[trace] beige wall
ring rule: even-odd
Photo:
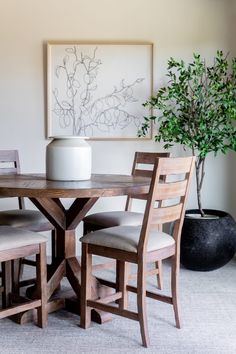
[[[0,129],[1,149],[15,148],[20,150],[22,168],[23,172],[45,172],[45,147],[48,142],[45,138],[45,46],[46,40],[68,40],[141,41],[150,41],[154,43],[154,83],[155,89],[163,82],[167,60],[171,56],[189,60],[193,52],[199,52],[206,57],[212,56],[217,49],[231,50],[236,55],[235,38],[235,0],[96,0],[0,0]],[[216,158],[208,157],[204,202],[204,206],[228,210],[236,216],[236,203],[235,192],[232,187],[235,179],[235,154],[229,156]],[[129,173],[133,156],[135,150],[159,150],[163,147],[154,142],[129,141],[121,143],[113,141],[107,142],[91,142],[93,150],[93,172]],[[123,198],[118,198],[113,200],[100,201],[94,209],[110,207],[111,201],[116,209],[122,206]],[[193,187],[188,205],[194,208],[196,199]]]

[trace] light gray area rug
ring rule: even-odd
[[[101,325],[92,322],[91,328],[84,330],[79,327],[79,317],[62,310],[49,315],[48,327],[42,330],[32,323],[20,326],[7,319],[0,320],[0,353],[16,354],[59,353],[99,353],[123,353],[194,354],[231,354],[236,353],[236,258],[220,269],[210,272],[195,272],[181,268],[180,285],[180,294],[183,324],[183,329],[177,329],[175,326],[172,306],[167,304],[148,299],[148,321],[151,344],[150,348],[146,349],[142,347],[138,323],[115,315],[111,322]],[[164,266],[164,292],[168,293],[168,282],[170,270],[168,261]],[[148,288],[155,289],[155,277],[150,277],[148,281]],[[135,295],[131,294],[130,298],[131,308],[135,309]],[[112,277],[112,271],[106,271],[106,278]]]

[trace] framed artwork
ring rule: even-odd
[[[132,139],[137,139],[137,133],[140,126],[143,122],[146,111],[142,104],[151,96],[153,83],[153,45],[149,43],[91,43],[69,42],[47,42],[47,137],[62,135],[79,136],[85,136],[95,140]],[[151,139],[152,130],[146,139]]]

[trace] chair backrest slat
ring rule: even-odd
[[[175,221],[180,218],[183,205],[181,204],[183,203],[178,203],[180,204],[164,207],[160,207],[156,209],[153,210],[152,221],[151,219],[151,224],[156,225],[167,223]]]
[[[134,174],[132,175],[142,177],[147,177],[151,178],[152,176],[152,172],[154,171],[150,170],[145,170],[139,169],[135,169]]]
[[[148,197],[148,194],[133,194],[135,195],[131,194],[133,195],[129,195],[129,197],[134,199],[145,200],[146,201]]]
[[[184,196],[186,191],[187,185],[187,180],[182,180],[184,181],[180,181],[172,183],[167,183],[159,184],[158,189],[155,196],[156,200],[160,200],[159,201],[168,199],[172,199],[180,197],[181,195]]]
[[[161,173],[164,175],[181,175],[181,174],[189,172],[189,168],[191,165],[191,158],[181,157],[177,157],[179,158],[173,158],[172,163],[167,159],[163,160],[161,164]]]
[[[0,167],[0,175],[12,175],[16,174],[16,168],[14,167],[3,167],[5,168]]]
[[[17,150],[0,150],[0,175],[12,175],[19,174],[20,172],[20,168],[19,155]],[[24,209],[24,198],[20,197],[16,199],[18,199],[18,204],[20,209]]]
[[[135,155],[135,163],[138,164],[150,164],[154,165],[157,157],[169,157],[170,155],[170,153],[168,152],[136,152]]]
[[[186,204],[191,179],[195,164],[195,157],[175,158],[168,157],[170,158],[157,158],[154,166],[153,175],[147,200],[141,233],[139,242],[138,251],[142,256],[146,249],[149,231],[155,229],[158,231],[162,229],[165,223],[175,222],[174,225],[173,236],[176,242],[176,253],[179,254],[180,243],[180,239]]]
[[[170,152],[136,152],[134,158],[132,170],[132,175],[135,176],[147,177],[152,178],[153,170],[156,158],[163,157],[164,159],[164,157],[168,158],[170,156]],[[147,196],[143,195],[142,196],[138,195],[132,195],[134,194],[127,196],[126,207],[125,205],[125,210],[131,210],[133,199],[147,200]]]

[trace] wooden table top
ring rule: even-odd
[[[55,181],[47,180],[44,174],[21,174],[17,175],[8,175],[0,176],[0,197],[17,197],[46,198],[74,198],[118,196],[130,194],[143,194],[148,193],[150,181],[150,179],[145,177],[136,177],[127,175],[103,174],[93,174],[90,180],[80,181]]]

